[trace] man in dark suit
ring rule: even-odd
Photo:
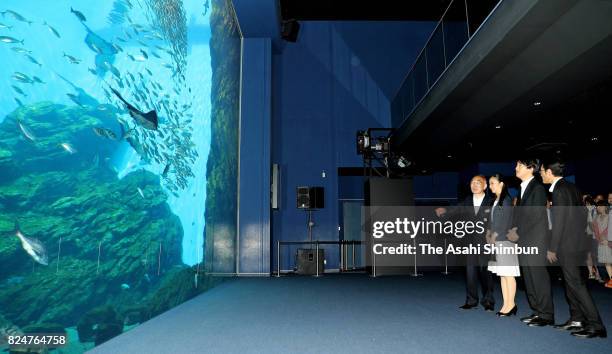
[[[587,211],[580,201],[580,196],[575,185],[562,178],[566,164],[558,160],[551,160],[543,164],[540,171],[544,183],[551,184],[550,191],[552,195],[551,220],[552,224],[552,236],[547,255],[550,263],[558,262],[564,279],[566,296],[570,310],[570,320],[554,327],[565,330],[575,330],[572,335],[585,338],[606,337],[607,333],[599,314],[586,285],[585,273],[583,268],[590,245],[590,240],[585,233],[587,216]]]
[[[554,310],[551,286],[546,259],[549,241],[547,211],[546,213],[547,193],[544,187],[533,175],[539,171],[540,165],[540,160],[532,158],[518,160],[515,170],[516,175],[521,181],[521,187],[520,194],[513,217],[513,227],[506,237],[511,241],[516,242],[522,247],[536,247],[539,253],[531,255],[519,254],[519,261],[522,271],[528,301],[533,313],[529,316],[520,319],[530,326],[545,326],[554,324]]]
[[[488,262],[488,256],[469,254],[466,258],[466,302],[459,308],[464,309],[470,309],[478,306],[479,298],[479,283],[482,290],[482,296],[481,303],[486,311],[493,311],[495,303],[494,294],[494,277],[492,273],[487,270]],[[490,210],[494,200],[491,196],[486,193],[487,185],[486,178],[480,174],[471,178],[470,187],[472,194],[460,202],[457,207],[452,209],[447,213],[445,208],[440,208],[436,210],[438,216],[444,216],[465,221],[484,221],[485,223],[490,214]],[[482,245],[486,244],[485,234],[472,234],[466,237],[465,244]]]

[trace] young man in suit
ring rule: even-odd
[[[508,234],[508,241],[517,242],[522,247],[534,247],[538,248],[538,253],[531,255],[519,254],[519,260],[525,284],[525,289],[529,304],[533,312],[530,316],[521,318],[521,321],[533,327],[540,327],[554,324],[554,310],[551,286],[546,259],[549,241],[548,220],[546,209],[547,199],[547,193],[545,187],[533,176],[540,170],[540,160],[532,158],[527,158],[516,161],[515,175],[521,180],[520,196],[513,217],[513,227]]]
[[[585,233],[587,209],[581,205],[580,196],[574,184],[563,179],[565,164],[558,160],[552,160],[544,163],[540,170],[543,182],[551,185],[549,190],[552,194],[551,220],[552,224],[552,236],[546,259],[551,263],[558,262],[560,266],[565,284],[566,298],[570,308],[570,319],[566,322],[554,327],[565,330],[575,330],[572,335],[583,338],[607,337],[606,330],[586,285],[583,268],[590,245],[590,240]]]
[[[486,311],[494,311],[495,302],[494,295],[494,275],[487,270],[488,264],[488,256],[476,255],[468,255],[466,258],[466,302],[459,308],[464,309],[471,309],[478,306],[479,298],[479,284],[482,290],[482,297],[480,302]],[[486,221],[489,216],[491,207],[494,201],[493,197],[486,193],[487,183],[485,176],[477,175],[471,179],[470,188],[472,194],[460,202],[456,208],[451,209],[448,213],[445,208],[439,208],[435,210],[438,216],[449,214],[447,217],[454,218],[466,221]],[[482,245],[486,244],[485,234],[473,234],[466,237],[465,244]]]

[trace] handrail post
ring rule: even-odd
[[[319,274],[319,241],[317,240],[315,244],[316,248],[316,255],[315,259],[316,265],[316,277],[317,277],[321,276]]]
[[[355,241],[353,241],[352,246],[352,270],[353,270],[357,269],[355,267]]]
[[[278,240],[277,243],[277,272],[276,277],[280,277],[280,240]]]

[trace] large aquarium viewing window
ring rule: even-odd
[[[57,0],[8,0],[0,2],[0,191],[0,350],[5,349],[7,335],[29,333],[67,333],[68,344],[54,352],[79,353],[102,343],[212,287],[218,280],[211,275],[235,273],[241,38],[231,0]]]

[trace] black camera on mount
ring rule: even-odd
[[[390,153],[390,135],[384,135],[372,136],[370,132],[371,128],[366,131],[361,130],[357,131],[356,137],[357,155],[368,155],[373,153],[386,154]]]
[[[370,146],[370,138],[367,132],[366,131],[358,130],[356,136],[357,155],[362,155],[368,151]]]

